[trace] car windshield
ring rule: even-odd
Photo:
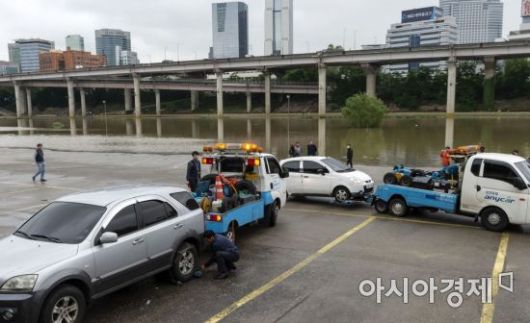
[[[356,170],[354,169],[349,167],[344,163],[336,159],[332,158],[327,158],[322,160],[322,162],[334,171],[339,173],[352,172]]]
[[[92,230],[95,225],[106,211],[106,207],[85,204],[64,202],[54,202],[45,207],[33,216],[16,231],[15,235],[35,240],[41,240],[59,243],[77,244],[83,241]]]
[[[518,169],[524,176],[529,183],[530,181],[530,165],[529,161],[523,161],[515,163],[515,165]]]

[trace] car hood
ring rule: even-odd
[[[342,173],[349,178],[358,180],[362,180],[364,182],[368,181],[372,181],[372,178],[367,174],[361,171],[357,170],[354,170],[356,171],[346,173]]]
[[[78,249],[78,245],[57,243],[26,239],[12,235],[1,240],[0,241],[0,283],[14,276],[29,274],[33,274],[47,267],[72,257],[77,254]]]

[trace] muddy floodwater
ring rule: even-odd
[[[67,118],[49,117],[44,116],[18,120],[13,118],[0,119],[0,147],[19,148],[31,147],[37,142],[43,142],[48,148],[67,151],[87,151],[171,154],[185,154],[194,149],[200,149],[205,143],[254,141],[281,158],[286,157],[290,143],[300,142],[306,152],[306,146],[311,139],[319,147],[319,153],[344,159],[346,145],[351,144],[354,150],[354,163],[366,165],[388,166],[400,163],[417,166],[431,166],[439,164],[438,154],[447,141],[455,146],[481,143],[490,151],[510,153],[516,148],[524,156],[530,156],[530,117],[459,117],[452,119],[431,117],[387,118],[380,129],[353,129],[342,118],[318,118],[295,115],[288,117],[233,117],[221,119],[192,117],[133,118],[114,116],[107,118],[100,116],[71,121]]]

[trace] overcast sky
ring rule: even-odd
[[[160,61],[164,59],[181,60],[207,57],[209,47],[212,43],[211,20],[211,3],[222,1],[202,0],[3,0],[2,4],[0,26],[0,60],[8,60],[7,43],[19,38],[37,37],[55,41],[56,49],[64,49],[66,34],[81,34],[85,39],[86,50],[95,51],[94,29],[102,28],[117,28],[132,32],[132,49],[137,51],[142,62],[146,63]],[[330,44],[344,44],[347,49],[370,43],[384,43],[387,28],[393,23],[399,22],[401,10],[433,5],[438,5],[438,0],[294,0],[294,44],[295,52],[303,52],[320,50]],[[245,0],[249,7],[250,51],[252,55],[263,55],[264,29],[264,0]],[[504,0],[504,36],[512,30],[517,29],[521,21],[520,14],[520,0]]]

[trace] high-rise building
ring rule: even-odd
[[[455,44],[458,36],[456,20],[454,17],[442,17],[442,10],[438,7],[428,7],[403,11],[402,16],[401,23],[392,24],[387,33],[387,47],[406,47],[413,48],[425,46],[433,46]],[[435,61],[431,62],[411,62],[403,64],[392,65],[385,68],[385,72],[392,72],[405,73],[411,70],[415,70],[421,67],[427,67],[433,69],[446,69],[448,64],[444,61]]]
[[[20,71],[20,48],[18,44],[16,43],[9,43],[8,46],[8,48],[9,62],[17,66],[17,71]]]
[[[226,58],[240,58],[245,57],[248,53],[249,34],[248,33],[248,5],[242,2],[227,2],[223,3],[212,3],[212,23],[213,45],[213,58],[217,59]]]
[[[459,30],[458,43],[462,44],[469,43],[476,43],[493,42],[502,36],[503,18],[503,3],[499,0],[440,0],[440,6],[443,10],[444,16],[452,16],[456,18],[456,22]]]
[[[85,49],[84,42],[84,38],[80,35],[75,34],[77,35],[70,35],[66,36],[66,48],[67,50],[78,51],[84,51]]]
[[[120,51],[115,54],[120,56],[120,65],[135,65],[140,63],[136,52],[128,50],[120,50],[117,46],[117,52],[118,50]]]
[[[26,73],[27,72],[34,72],[39,71],[39,54],[44,52],[48,52],[54,49],[54,42],[46,40],[40,39],[19,39],[15,41],[15,45],[9,47],[10,51],[10,60],[13,59],[16,63],[16,55],[19,55],[20,67],[20,72]]]
[[[15,64],[11,62],[4,61],[0,61],[0,75],[4,75],[18,73],[18,65]]]
[[[265,55],[274,55],[293,54],[293,0],[265,0]]]
[[[521,13],[522,19],[522,23],[519,30],[515,31],[511,31],[508,37],[508,41],[525,40],[530,40],[530,0],[522,0]]]
[[[120,50],[131,50],[131,43],[130,32],[128,32],[116,29],[101,29],[95,31],[96,43],[96,50],[97,54],[105,56],[107,65],[110,66],[120,65],[120,56],[116,54],[116,46],[120,46]]]
[[[98,67],[105,66],[105,57],[102,55],[95,55],[89,52],[69,50],[65,51],[54,51],[39,54],[40,64],[40,71],[45,72],[52,72],[85,68],[90,67]]]

